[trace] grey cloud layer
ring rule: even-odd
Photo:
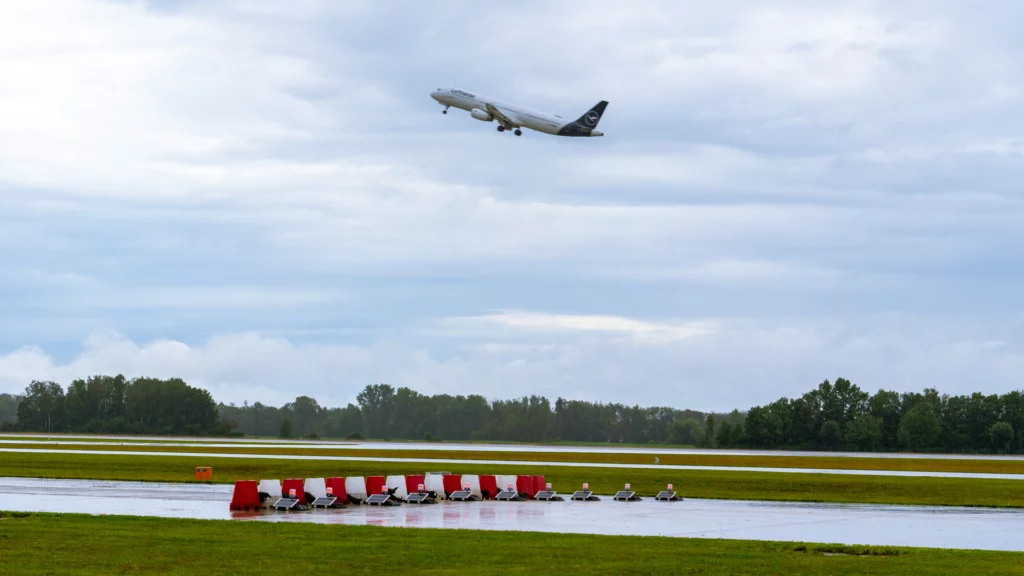
[[[230,4],[15,0],[0,10],[0,60],[10,81],[0,91],[0,300],[0,390],[18,390],[32,376],[68,378],[101,369],[182,374],[222,392],[225,400],[279,399],[303,390],[341,401],[374,380],[451,391],[474,387],[492,397],[519,390],[622,400],[617,391],[643,380],[653,403],[661,390],[679,390],[681,406],[725,408],[736,396],[760,400],[801,391],[822,378],[848,375],[868,387],[1004,390],[1015,385],[1021,356],[1022,201],[1021,46],[1012,33],[1024,18],[1011,2],[976,11],[965,3],[785,2],[753,9],[748,3],[516,3],[481,11],[476,4],[238,1]],[[533,134],[512,140],[459,113],[442,117],[427,92],[451,83],[572,116],[602,97],[611,101],[600,142],[561,141]],[[716,325],[686,338],[638,338],[603,329],[593,319],[614,318],[620,327]],[[267,346],[258,363],[240,351],[249,339]]]

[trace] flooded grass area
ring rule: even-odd
[[[820,573],[860,575],[916,574],[1024,574],[1024,555],[1018,553],[966,551],[731,540],[609,536],[465,530],[404,529],[364,526],[189,520],[104,516],[32,514],[0,516],[0,544],[3,548],[3,567],[17,566],[17,574],[122,574],[126,573],[275,575],[280,574],[380,574],[384,573],[479,574],[792,574]]]
[[[0,460],[0,477],[80,478],[177,482],[193,482],[195,466],[213,466],[213,482],[230,483],[236,480],[296,477],[362,476],[421,473],[427,469],[469,474],[543,474],[560,492],[569,492],[587,481],[594,490],[612,493],[628,483],[641,494],[654,494],[671,482],[682,497],[746,500],[1000,507],[1024,508],[1024,482],[1018,480],[774,473],[719,470],[628,469],[516,465],[435,465],[366,461],[336,462],[311,459],[282,460],[214,457],[19,453],[2,453]]]
[[[0,448],[82,450],[92,450],[102,445],[102,450],[140,452],[193,452],[199,449],[206,453],[328,457],[408,458],[417,453],[429,459],[525,461],[533,462],[653,465],[656,457],[660,465],[839,470],[989,474],[1024,474],[1024,459],[1008,458],[915,458],[910,455],[901,458],[861,456],[838,456],[740,453],[735,454],[665,451],[630,452],[620,449],[577,451],[558,452],[546,445],[544,451],[530,450],[516,451],[503,449],[499,452],[484,446],[460,445],[458,449],[446,449],[437,445],[428,446],[376,448],[370,443],[350,446],[329,443],[305,445],[298,443],[265,444],[238,442],[221,442],[216,440],[188,442],[135,440],[114,441],[108,440],[83,441],[79,440],[57,440],[53,443],[0,437]]]

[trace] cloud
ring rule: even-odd
[[[453,319],[448,323],[470,327],[477,325],[494,325],[510,329],[543,332],[589,332],[622,334],[637,342],[650,343],[666,343],[708,334],[715,330],[715,323],[707,321],[701,322],[671,323],[652,322],[614,316],[550,314],[522,311],[508,311],[499,314]]]
[[[10,387],[40,375],[154,370],[217,386],[226,399],[290,397],[295,373],[309,391],[344,400],[365,383],[383,380],[435,390],[514,390],[623,399],[622,388],[639,377],[660,383],[650,399],[685,385],[684,399],[717,407],[739,398],[792,394],[829,375],[862,375],[865,386],[933,379],[955,389],[979,386],[967,363],[980,364],[986,385],[1006,387],[1020,338],[1008,324],[1024,280],[1024,210],[1021,118],[1020,19],[1007,1],[984,11],[918,0],[895,4],[862,1],[746,3],[528,1],[480,10],[460,0],[427,5],[369,2],[10,0],[0,16],[0,60],[7,64],[0,99],[0,342]],[[558,139],[535,134],[509,138],[461,113],[443,115],[427,93],[450,83],[567,116],[580,113],[600,99],[610,99],[603,139]],[[889,336],[893,317],[915,319]]]
[[[209,388],[217,400],[226,402],[261,401],[280,405],[304,393],[328,405],[347,404],[367,384],[381,382],[410,387],[425,393],[482,394],[492,399],[538,394],[601,401],[725,411],[804,393],[825,378],[848,377],[870,392],[881,388],[905,391],[934,387],[945,393],[999,392],[1018,388],[1017,375],[1024,366],[1024,333],[1019,322],[1002,323],[996,340],[989,328],[896,315],[875,316],[852,322],[806,321],[779,323],[747,319],[723,319],[714,323],[664,324],[625,318],[550,315],[517,311],[468,322],[480,331],[444,335],[467,343],[450,351],[432,351],[411,340],[380,340],[367,345],[332,343],[297,343],[286,338],[249,333],[223,334],[194,345],[164,338],[140,344],[114,332],[94,332],[70,361],[60,362],[41,349],[28,347],[0,356],[0,391],[19,392],[30,379],[51,379],[64,383],[89,375],[122,373],[128,376],[183,377],[192,384]]]

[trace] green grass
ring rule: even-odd
[[[651,465],[656,455],[623,453],[614,451],[596,452],[502,452],[471,450],[393,450],[301,447],[297,448],[284,446],[256,447],[240,444],[227,447],[205,446],[166,446],[106,445],[99,447],[87,444],[58,446],[62,450],[91,450],[99,448],[104,450],[134,452],[190,452],[267,455],[340,456],[352,457],[452,459],[599,463]],[[704,454],[657,454],[661,465],[671,465],[835,469],[956,472],[1012,474],[1024,474],[1024,460],[976,460],[954,459],[845,457],[819,456]],[[20,449],[54,449],[53,444],[34,443],[9,446]]]
[[[384,475],[421,473],[426,469],[472,474],[544,474],[559,492],[569,492],[587,481],[597,493],[611,494],[627,482],[642,495],[652,495],[671,482],[682,497],[749,500],[1012,507],[1024,507],[1024,482],[1013,480],[829,475],[822,474],[644,469],[633,470],[550,466],[525,466],[422,465],[405,463],[217,458],[166,456],[0,453],[0,476],[184,482],[194,481],[194,466],[213,466],[215,482],[229,483],[239,479]]]
[[[255,522],[178,520],[134,517],[0,513],[0,574],[37,575],[62,574],[197,574],[201,575],[352,574],[581,574],[839,574],[862,575],[933,574],[1024,574],[1024,554],[1014,553],[695,539],[574,535]]]

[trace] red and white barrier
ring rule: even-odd
[[[498,490],[501,491],[507,490],[509,485],[511,485],[512,489],[516,490],[518,477],[514,475],[498,475],[496,477]]]
[[[341,503],[345,504],[349,502],[348,494],[346,488],[346,479],[339,477],[334,477],[330,478],[326,478],[325,481],[326,488],[328,488],[333,496],[338,499]]]
[[[308,504],[305,497],[304,483],[303,479],[285,479],[282,484],[282,492],[285,497],[293,497],[299,500],[299,504],[303,505]]]
[[[386,484],[389,490],[393,490],[393,496],[403,501],[409,493],[406,482],[406,476],[397,476],[393,475],[387,477]]]
[[[282,498],[282,486],[279,480],[273,479],[275,480],[260,480],[258,487],[259,492],[268,494],[270,496],[262,503],[264,507],[272,507],[275,502]]]
[[[386,490],[386,477],[382,476],[370,476],[365,479],[367,495],[380,494]]]
[[[494,475],[481,475],[479,478],[481,493],[482,493],[481,498],[494,500],[499,490],[497,479]]]
[[[230,506],[230,510],[257,510],[260,506],[260,501],[258,491],[258,483],[254,480],[250,481],[244,480],[235,483],[232,499]]]
[[[425,485],[425,475],[405,475],[407,493],[411,494],[417,492],[419,485]]]
[[[364,477],[347,477],[345,480],[345,488],[350,500],[357,500],[360,502],[364,501],[368,496],[366,483]]]
[[[454,492],[460,491],[462,488],[461,476],[456,474],[451,474],[443,476],[443,485],[446,496],[450,496]]]
[[[434,492],[439,500],[443,500],[446,499],[444,480],[444,475],[436,474],[426,474],[424,483],[427,491],[430,492]]]
[[[310,494],[315,498],[325,497],[327,495],[326,488],[326,483],[324,478],[307,478],[305,481],[305,492]]]
[[[476,475],[462,475],[462,485],[464,488],[468,487],[473,495],[478,498],[483,498],[481,487],[480,476]]]

